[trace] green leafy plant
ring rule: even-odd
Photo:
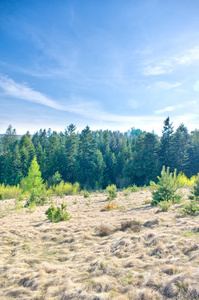
[[[47,203],[51,200],[51,196],[50,192],[43,188],[44,189],[39,190],[35,188],[34,187],[31,191],[31,192],[30,196],[25,205],[25,207],[31,206],[31,205],[35,206],[39,206],[43,205]]]
[[[195,180],[195,182],[191,191],[191,195],[189,195],[189,199],[191,200],[195,200],[198,201],[199,199],[199,173]]]
[[[19,185],[15,186],[6,185],[6,187],[4,184],[0,184],[0,200],[16,198],[20,196],[22,192],[22,190]]]
[[[158,205],[160,208],[162,212],[167,212],[169,208],[172,204],[172,201],[170,200],[168,201],[162,201],[158,203]]]
[[[194,185],[197,178],[197,176],[192,176],[190,179],[186,177],[186,175],[184,173],[180,172],[177,177],[177,183],[179,187],[190,187]]]
[[[116,185],[112,184],[114,185],[109,185],[106,187],[106,191],[107,193],[108,191],[109,195],[107,199],[108,200],[112,200],[116,198],[117,197],[117,193],[115,192],[117,192],[117,188]]]
[[[79,183],[75,182],[77,183],[72,184],[67,182],[61,181],[58,185],[54,185],[52,189],[54,194],[59,195],[57,196],[63,197],[65,195],[73,195],[78,193],[80,189],[80,187]]]
[[[173,174],[169,172],[170,168],[168,166],[166,171],[164,165],[161,172],[161,178],[160,176],[156,177],[158,178],[158,183],[150,182],[150,185],[152,189],[152,196],[153,200],[151,201],[151,205],[154,206],[158,205],[159,202],[166,201],[172,201],[173,203],[177,203],[181,200],[182,196],[181,194],[177,192],[178,188],[178,186],[176,180],[176,169]]]
[[[49,183],[52,185],[58,185],[62,180],[60,173],[58,171],[56,172],[55,173],[52,177]]]
[[[88,191],[84,190],[83,191],[84,198],[89,198],[89,196],[90,196]]]
[[[192,201],[188,203],[184,205],[184,206],[180,211],[181,214],[183,215],[187,215],[187,214],[191,215],[195,215],[199,210],[199,205],[196,201]]]
[[[61,207],[56,207],[53,205],[52,204],[45,213],[47,215],[48,219],[52,221],[53,222],[67,221],[71,219],[71,217],[67,211],[67,206],[65,204],[61,204]]]
[[[133,186],[131,186],[123,190],[125,196],[127,196],[131,193],[133,192],[137,192],[141,190],[140,189],[136,184],[133,184]]]

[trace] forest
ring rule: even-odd
[[[162,136],[160,137],[152,133],[133,128],[127,132],[123,133],[116,131],[102,130],[92,131],[88,126],[80,132],[76,132],[76,125],[70,124],[64,132],[57,133],[56,131],[41,129],[31,136],[29,132],[19,137],[15,129],[10,125],[5,134],[0,137],[0,183],[7,185],[17,185],[27,176],[30,165],[35,156],[39,165],[43,180],[49,184],[53,184],[52,179],[55,174],[59,174],[61,179],[67,182],[73,183],[78,182],[82,188],[91,189],[104,189],[110,184],[114,184],[119,188],[123,188],[135,184],[139,186],[147,185],[152,181],[156,181],[157,177],[160,173],[163,166],[168,167],[169,165],[171,171],[177,168],[177,173],[182,172],[189,178],[199,172],[199,130],[195,130],[190,133],[183,123],[174,132],[173,125],[169,117],[163,122]]]

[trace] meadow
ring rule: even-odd
[[[113,299],[124,300],[129,299],[138,300],[187,299],[199,299],[199,215],[183,215],[179,213],[184,201],[188,201],[189,188],[182,188],[183,202],[171,205],[165,213],[159,207],[150,205],[152,198],[150,188],[117,192],[117,198],[107,201],[108,193],[96,193],[60,196],[53,196],[53,203],[57,206],[63,203],[67,205],[67,210],[71,218],[67,221],[54,223],[50,221],[45,213],[52,203],[41,206],[23,208],[25,200],[17,202],[13,199],[0,201],[0,299],[4,300],[17,299],[23,300],[80,299],[92,300]]]

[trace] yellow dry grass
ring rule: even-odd
[[[158,208],[152,207],[147,203],[151,196],[150,192],[146,190],[133,193],[126,196],[120,191],[116,200],[117,209],[106,211],[101,210],[107,204],[106,200],[107,196],[103,194],[90,195],[91,202],[87,206],[87,200],[82,195],[70,196],[63,198],[54,198],[55,205],[63,202],[67,204],[68,211],[72,217],[69,222],[51,223],[44,214],[48,206],[38,207],[31,213],[24,210],[14,210],[14,200],[0,201],[0,300],[16,299],[25,300],[47,300],[56,299],[61,300],[70,299],[103,300],[113,299],[124,300],[128,299],[135,300],[188,299],[199,299],[199,227],[198,223],[199,217],[181,217],[178,213],[179,205],[172,206],[168,212],[158,212]],[[184,194],[187,195],[187,190],[183,190]]]

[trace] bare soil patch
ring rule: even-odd
[[[199,217],[181,217],[178,212],[179,205],[172,206],[168,212],[158,212],[158,208],[146,204],[151,197],[150,191],[145,190],[125,196],[123,192],[119,192],[117,197],[113,202],[117,204],[117,209],[102,211],[107,203],[105,194],[91,194],[89,199],[79,195],[60,198],[54,198],[55,205],[66,202],[68,211],[72,217],[69,222],[52,223],[47,219],[45,212],[50,205],[38,207],[30,214],[26,210],[18,211],[14,210],[14,200],[0,201],[0,299],[5,300],[12,299],[29,300],[56,299],[60,300],[71,299],[101,300],[112,299],[152,300],[169,299],[199,299]],[[184,190],[185,199],[188,191]]]

